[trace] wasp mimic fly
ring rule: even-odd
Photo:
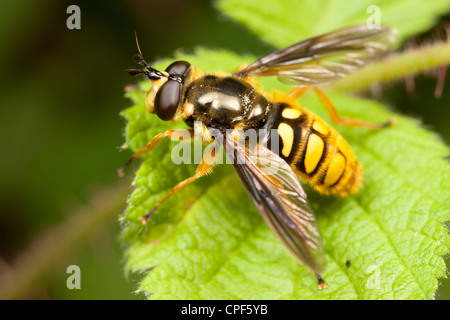
[[[274,233],[296,259],[317,276],[319,289],[328,287],[321,276],[325,266],[325,255],[317,223],[300,181],[307,181],[321,194],[344,196],[355,193],[361,186],[363,174],[362,169],[349,145],[337,131],[316,115],[298,104],[297,100],[311,87],[334,122],[342,125],[359,126],[377,129],[392,125],[392,120],[380,125],[339,116],[332,103],[319,88],[352,73],[389,50],[395,39],[396,30],[385,26],[370,30],[365,24],[341,29],[305,40],[265,56],[246,66],[241,66],[235,73],[213,72],[204,72],[184,61],[175,61],[163,71],[154,70],[143,58],[140,49],[134,60],[145,69],[129,69],[130,75],[144,74],[152,81],[152,87],[146,98],[147,110],[165,121],[181,119],[190,127],[190,137],[213,143],[223,147],[228,158],[234,159],[233,165],[258,210]],[[188,185],[212,171],[216,154],[212,152],[204,156],[194,175],[178,184],[141,220],[144,224],[161,204]],[[169,129],[157,135],[130,159],[119,171],[120,176],[132,161],[151,149],[164,137],[179,139],[183,136],[182,130]],[[285,93],[263,91],[254,78],[276,76],[282,82],[296,87],[292,91]],[[264,132],[254,144],[249,143],[241,134],[250,130],[258,130]],[[210,133],[214,130],[222,133],[220,140]],[[274,148],[273,141],[277,142]]]

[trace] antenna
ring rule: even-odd
[[[128,73],[132,76],[135,76],[140,74],[144,74],[151,80],[156,80],[160,79],[164,77],[169,77],[169,74],[166,72],[161,72],[151,67],[145,60],[142,55],[141,49],[140,48],[136,31],[135,32],[135,37],[137,48],[140,54],[136,54],[134,57],[135,62],[145,67],[148,70],[131,69],[127,69]]]

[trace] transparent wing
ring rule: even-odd
[[[239,76],[251,76],[256,77],[277,76],[281,82],[291,85],[300,86],[320,86],[328,84],[354,72],[372,60],[386,52],[390,49],[395,40],[396,30],[388,27],[381,27],[377,29],[370,29],[365,25],[359,25],[344,28],[322,35],[311,38],[272,53],[257,60],[247,67],[235,74]]]
[[[247,148],[236,143],[228,137],[225,141],[225,149],[228,157],[233,160],[233,164],[235,169],[250,195],[255,205],[268,225],[281,241],[300,263],[318,275],[325,269],[325,256],[317,223],[304,191],[297,176],[286,162],[267,148],[258,144],[251,153]]]

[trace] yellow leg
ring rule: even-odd
[[[331,120],[337,124],[348,126],[363,127],[375,129],[379,129],[394,125],[394,120],[392,117],[387,123],[381,124],[376,124],[362,121],[355,119],[350,118],[340,117],[335,108],[333,103],[331,101],[322,91],[315,87],[313,89],[318,98],[327,111],[331,118]]]
[[[327,288],[328,286],[324,281],[322,277],[321,276],[317,274],[316,277],[317,275],[318,281],[318,290],[321,290]]]
[[[125,93],[127,93],[135,90],[141,93],[147,93],[148,91],[149,90],[144,90],[139,87],[138,85],[134,84],[130,84],[126,85],[124,89]]]
[[[151,141],[146,144],[146,146],[134,154],[132,156],[118,171],[118,176],[122,177],[126,168],[137,158],[148,151],[154,148],[163,138],[168,137],[180,140],[181,141],[186,134],[186,130],[178,130],[168,129],[163,132],[155,136]],[[191,139],[194,137],[193,130],[188,130]]]
[[[197,168],[195,174],[191,177],[179,183],[170,191],[168,195],[163,198],[151,211],[144,216],[138,217],[144,225],[148,220],[159,207],[172,196],[174,195],[198,179],[212,172],[214,164],[215,154],[214,150],[211,152],[204,156],[201,163]]]
[[[309,87],[298,87],[287,93],[287,97],[292,98],[295,100],[297,100],[305,93],[311,88]]]

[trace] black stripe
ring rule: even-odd
[[[307,120],[312,119],[312,116],[311,118],[306,115],[304,116],[302,115],[298,120],[302,123],[302,127],[305,132],[306,136],[305,138],[301,137],[305,142],[305,147],[301,150],[299,149],[300,145],[300,143],[297,144],[296,148],[298,153],[296,153],[297,159],[297,160],[294,164],[297,168],[299,170],[303,173],[307,174],[306,169],[304,163],[306,152],[309,142],[309,138],[312,131],[312,126],[313,122]]]
[[[278,133],[278,125],[282,122],[283,118],[281,114],[284,109],[288,105],[284,103],[271,103],[270,107],[272,111],[269,114],[267,121],[263,128],[263,129],[268,130],[270,134],[267,143],[267,147],[273,152],[285,160],[286,158],[282,155],[281,150],[283,149],[284,145],[282,140]],[[279,148],[275,148],[271,143],[272,139],[271,133],[271,129],[275,129],[276,131],[278,143]]]

